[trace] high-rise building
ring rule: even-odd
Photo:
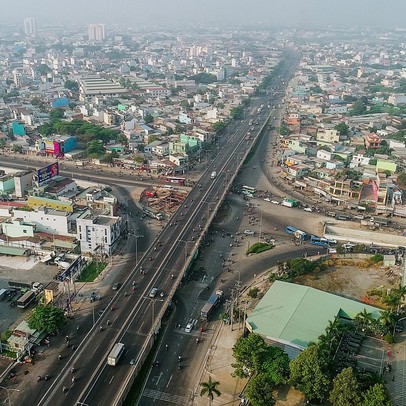
[[[103,41],[105,38],[105,25],[103,24],[90,24],[88,28],[88,39],[91,41]]]
[[[25,35],[30,35],[35,36],[36,34],[36,22],[34,18],[30,17],[31,18],[25,18],[24,21],[24,29]]]

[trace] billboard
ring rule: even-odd
[[[48,153],[53,154],[54,152],[54,147],[55,149],[54,142],[55,141],[51,141],[47,140],[46,142],[45,140],[45,149],[46,153]]]
[[[60,163],[56,162],[54,163],[49,165],[45,167],[38,170],[37,175],[37,181],[39,185],[49,180],[54,177],[59,175],[59,164]]]

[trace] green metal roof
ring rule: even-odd
[[[27,248],[22,248],[6,246],[0,246],[0,255],[4,255],[23,256],[27,252]]]
[[[271,340],[283,343],[303,350],[311,342],[315,342],[320,335],[324,333],[329,321],[334,321],[336,317],[353,318],[365,309],[375,318],[380,317],[380,309],[349,299],[309,287],[280,281],[276,281],[258,304],[252,314],[247,320],[251,327],[253,332],[261,335]]]

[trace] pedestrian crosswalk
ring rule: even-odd
[[[187,398],[178,395],[174,395],[167,393],[151,389],[146,389],[143,391],[142,396],[166,402],[171,403],[182,405],[186,405],[187,403]]]

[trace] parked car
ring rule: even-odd
[[[114,283],[112,286],[112,290],[117,290],[121,287],[121,283],[117,282],[118,283]]]
[[[255,232],[251,230],[244,230],[244,234],[247,235],[251,235],[251,236],[255,234]]]

